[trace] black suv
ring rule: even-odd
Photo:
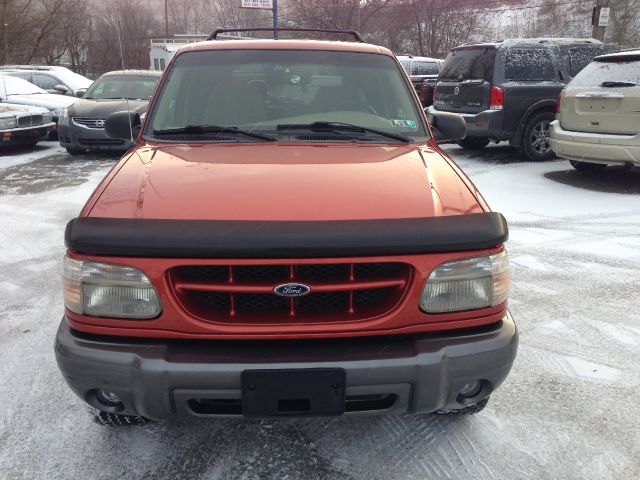
[[[433,91],[437,81],[438,75],[444,60],[427,57],[423,57],[408,55],[399,55],[397,58],[409,76],[414,87],[424,107],[431,105],[433,102]]]
[[[439,75],[434,98],[434,104],[428,109],[460,113],[467,121],[467,137],[457,143],[465,149],[481,149],[491,141],[509,141],[512,146],[519,148],[525,157],[534,161],[546,160],[555,156],[548,142],[548,125],[555,117],[557,99],[564,86],[595,56],[615,51],[616,47],[591,39],[547,38],[507,39],[497,43],[466,44],[453,49],[446,58]]]

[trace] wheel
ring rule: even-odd
[[[542,112],[532,116],[528,121],[524,129],[521,148],[523,155],[528,159],[532,161],[544,161],[553,158],[555,155],[550,146],[549,137],[549,125],[555,118],[555,114],[551,112]]]
[[[151,422],[148,418],[140,416],[136,416],[122,415],[114,413],[99,411],[93,418],[94,422],[102,426],[110,427],[133,426],[141,426]]]
[[[606,164],[592,163],[576,161],[570,160],[570,164],[577,170],[579,171],[592,173],[599,172],[605,169],[607,165]]]
[[[66,147],[65,149],[69,154],[74,156],[83,154],[85,151],[82,149],[78,149],[70,147]]]
[[[488,145],[491,140],[487,137],[467,137],[457,141],[457,144],[464,149],[469,150],[478,150],[482,149]]]
[[[434,412],[439,415],[450,416],[459,416],[475,414],[483,410],[486,406],[488,402],[490,397],[488,397],[475,404],[471,405],[458,409],[445,409]]]

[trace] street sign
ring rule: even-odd
[[[241,0],[241,8],[264,9],[273,10],[273,0]]]
[[[598,26],[602,27],[606,27],[609,25],[610,13],[610,7],[601,7],[600,9],[598,21]]]

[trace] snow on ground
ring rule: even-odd
[[[0,168],[5,168],[29,163],[35,160],[46,157],[54,153],[61,153],[66,150],[56,141],[40,141],[34,148],[28,147],[24,148],[20,147],[3,147],[0,151]]]
[[[504,213],[510,224],[509,252],[512,263],[511,309],[521,332],[519,352],[512,373],[479,416],[455,419],[435,417],[356,417],[338,419],[175,421],[136,428],[107,429],[94,423],[88,409],[67,388],[55,364],[52,343],[62,310],[59,273],[64,225],[78,210],[114,160],[102,157],[71,158],[51,144],[37,156],[0,164],[0,381],[0,479],[272,479],[425,479],[429,478],[512,479],[607,479],[640,478],[640,415],[635,401],[640,394],[640,307],[637,293],[640,277],[640,174],[612,168],[597,178],[581,175],[561,160],[536,164],[521,161],[508,146],[499,145],[471,154],[456,147],[446,147],[467,172],[494,209]]]

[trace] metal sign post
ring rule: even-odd
[[[273,0],[273,10],[272,8],[273,16],[273,27],[274,29],[273,34],[273,38],[277,40],[278,38],[278,0]]]
[[[273,38],[278,40],[278,0],[241,0],[241,8],[247,8],[268,10],[272,10],[273,16]]]

